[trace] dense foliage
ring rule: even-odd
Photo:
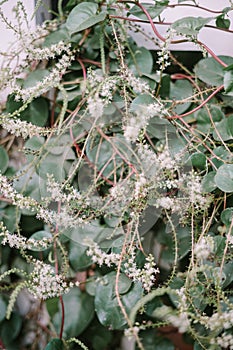
[[[0,76],[1,90],[7,89],[7,100],[1,104],[0,189],[0,348],[9,350],[22,349],[92,349],[97,350],[120,349],[122,338],[131,338],[136,349],[176,349],[178,337],[182,348],[205,349],[233,349],[233,260],[233,171],[232,152],[233,130],[233,57],[218,56],[204,43],[199,40],[199,32],[207,25],[232,34],[228,14],[233,8],[232,3],[218,11],[201,7],[210,17],[189,17],[180,19],[169,25],[164,37],[156,27],[162,20],[164,10],[179,6],[200,7],[196,1],[180,1],[171,7],[168,0],[145,3],[137,1],[99,1],[59,0],[57,14],[53,13],[54,18],[31,32],[22,2],[17,2],[14,12],[19,25],[14,27],[1,10],[1,18],[7,27],[14,31],[17,39],[15,44],[5,53]],[[169,50],[170,44],[178,44],[185,41],[194,43],[200,52],[188,63]],[[137,45],[132,38],[134,32],[139,32],[154,45],[153,51]],[[151,26],[151,35],[142,30],[141,23]],[[165,331],[168,327],[178,334],[171,339]],[[38,1],[37,8],[44,2]]]

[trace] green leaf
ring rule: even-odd
[[[95,307],[98,318],[101,324],[112,329],[122,329],[127,323],[122,313],[117,300],[115,292],[116,274],[115,272],[111,272],[103,277],[103,280],[98,284],[96,288],[95,301]],[[121,295],[121,300],[124,306],[127,313],[129,313],[132,308],[138,300],[142,297],[143,293],[142,287],[137,283],[135,283],[126,294]],[[121,279],[119,282],[119,287],[121,287]]]
[[[202,170],[206,168],[206,166],[207,162],[205,154],[199,152],[195,152],[195,153],[191,155],[191,159],[192,165],[193,166],[197,168]]]
[[[222,164],[218,169],[215,178],[215,182],[218,188],[224,192],[229,193],[233,192],[233,164]]]
[[[82,2],[73,8],[68,17],[66,21],[66,26],[70,35],[84,30],[95,25],[96,24],[103,21],[105,18],[107,13],[105,12],[101,12],[97,15],[98,6],[97,4],[88,2]]]
[[[7,344],[13,341],[12,340],[16,339],[20,332],[22,325],[22,319],[18,313],[14,312],[13,312],[10,319],[2,321],[0,329],[0,337],[5,345],[9,345]]]
[[[31,102],[24,111],[20,113],[19,117],[20,119],[25,121],[30,122],[35,125],[42,126],[46,124],[49,114],[49,104],[47,100],[43,97],[38,97]],[[23,104],[22,102],[18,102],[14,100],[14,95],[7,96],[8,97],[6,106],[9,113],[12,113],[18,110]],[[29,86],[33,86],[38,82],[36,73],[35,75],[30,77],[32,78],[27,78],[29,79],[28,84]],[[39,79],[41,72],[38,77],[38,79]]]
[[[233,159],[233,157],[231,153],[223,146],[220,146],[213,149],[213,154],[217,155],[216,156],[215,158],[214,155],[211,159],[215,166],[219,168],[219,167],[225,163],[232,163]]]
[[[92,261],[90,256],[89,258],[86,254],[87,247],[80,244],[76,243],[73,241],[71,241],[70,244],[69,255],[69,259],[71,267],[76,271],[86,268],[92,264]]]
[[[38,169],[38,173],[41,178],[46,180],[47,179],[47,175],[49,174],[54,176],[55,181],[60,182],[62,182],[65,178],[64,164],[64,160],[61,157],[52,155],[48,155],[44,161],[39,164]]]
[[[143,113],[144,106],[147,105],[151,104],[155,102],[154,98],[151,95],[147,94],[142,94],[138,96],[132,101],[130,108],[130,111],[133,112],[139,112]]]
[[[229,115],[227,119],[227,127],[230,134],[233,135],[233,114],[231,115]]]
[[[224,140],[222,141],[227,141],[233,139],[233,135],[232,135],[230,127],[233,122],[233,116],[231,116],[229,117],[224,119],[219,122],[215,123],[215,128],[216,128],[213,132],[213,136],[215,140],[219,141]]]
[[[153,5],[150,3],[141,3],[141,4],[144,8],[149,13],[151,18],[153,19],[161,14],[161,12],[167,7],[158,5]],[[144,12],[136,5],[129,10],[129,12],[130,14],[143,20],[148,20],[148,19]]]
[[[140,337],[143,345],[143,348],[146,350],[171,350],[175,350],[175,346],[173,344],[169,339],[165,339],[162,332],[161,333],[158,331],[154,329],[147,329],[140,333]],[[139,350],[138,346],[136,344],[135,350]]]
[[[215,23],[216,21],[216,25],[218,28],[229,29],[231,23],[229,19],[226,19],[224,14],[222,14],[217,17]]]
[[[233,261],[229,261],[231,262],[226,263],[223,268],[223,275],[225,275],[225,281],[224,279],[222,287],[223,289],[225,288],[230,284],[232,283],[233,279],[233,272],[232,274],[233,268]]]
[[[217,86],[222,85],[223,83],[225,71],[224,72],[224,67],[213,58],[211,56],[210,58],[206,58],[199,61],[196,65],[194,69],[194,71],[198,78],[206,83],[210,85]],[[233,64],[233,57],[227,56],[219,56],[220,59],[228,65]]]
[[[43,239],[48,239],[52,238],[52,234],[49,232],[42,230],[40,231],[38,231],[33,234],[30,238],[31,239],[36,240],[34,241],[39,241]],[[34,247],[33,244],[30,248],[31,251],[44,251],[48,249],[48,245],[46,248],[40,247]]]
[[[26,88],[30,88],[36,86],[39,81],[43,81],[44,78],[49,75],[49,71],[45,69],[37,69],[33,71],[27,76],[28,77],[24,80],[23,87]]]
[[[204,108],[202,108],[193,114],[197,121],[197,128],[202,132],[209,133],[213,131],[213,128],[208,111]],[[208,108],[210,108],[211,115],[213,122],[220,122],[223,118],[224,120],[225,116],[221,109],[219,107],[212,105]]]
[[[32,167],[33,168],[28,168],[28,165],[24,165],[26,166],[21,167],[21,171],[17,172],[17,176],[13,183],[14,187],[17,191],[21,193],[25,196],[30,196],[34,199],[36,200],[40,200],[41,198],[40,188],[41,186],[41,180],[35,171],[36,170]]]
[[[199,342],[195,342],[194,345],[194,350],[203,350],[203,348]],[[219,350],[219,348],[215,349],[218,350]]]
[[[233,208],[231,207],[232,208],[228,208],[223,211],[222,210],[221,217],[221,221],[228,227],[232,224],[233,214]]]
[[[59,307],[59,303],[60,303],[58,298],[48,298],[50,299],[46,299],[45,304],[46,302],[46,308],[48,312],[50,317],[53,318],[54,316],[58,311]]]
[[[0,220],[3,222],[7,229],[8,230],[13,233],[16,230],[18,222],[19,222],[20,218],[20,214],[21,214],[17,207],[12,205],[10,205],[8,206],[2,210],[0,210]]]
[[[181,34],[187,35],[196,36],[200,30],[202,28],[208,23],[212,20],[212,17],[205,18],[203,17],[185,17],[183,18],[178,20],[173,23],[171,27],[178,33]]]
[[[64,295],[63,298],[64,305],[67,317],[65,317],[64,330],[63,337],[66,338],[75,337],[82,333],[86,328],[89,324],[93,318],[94,314],[94,304],[93,297],[84,292],[82,292],[77,288],[72,288],[70,292]],[[61,319],[62,317],[60,305],[59,306],[59,311],[54,317],[54,324],[57,331],[59,332]]]
[[[226,245],[226,237],[219,236],[215,236],[214,238],[213,236],[214,242],[214,254],[219,257],[221,258],[223,256],[225,247]]]
[[[89,241],[94,241],[99,244],[101,248],[107,248],[115,246],[115,240],[121,245],[124,236],[124,232],[122,228],[116,229],[118,228],[111,228],[100,224],[98,220],[93,220],[86,224],[76,228],[72,229],[67,229],[63,231],[63,234],[68,237],[73,241],[79,244],[84,245]],[[120,242],[118,241],[120,237]]]
[[[45,126],[45,125],[47,122],[49,114],[49,105],[47,100],[43,97],[39,97],[32,101],[28,107],[28,117],[22,119],[26,120],[31,123],[38,126]]]
[[[47,345],[45,349],[46,350],[63,350],[64,348],[63,341],[61,339],[55,338],[51,340]]]
[[[129,68],[135,75],[150,74],[152,70],[153,66],[153,57],[150,51],[143,47],[139,47],[135,45],[131,45],[131,49],[134,54],[134,58],[130,53],[126,58],[126,61]]]
[[[191,97],[193,94],[193,90],[192,86],[190,82],[186,80],[178,80],[174,83],[170,82],[170,96],[169,96],[171,100],[180,101],[187,98]],[[174,112],[178,114],[182,114],[183,113],[191,106],[191,102],[187,102],[185,103],[177,104],[174,109]]]
[[[6,170],[7,170],[9,162],[9,158],[7,153],[5,149],[1,146],[0,147],[0,173],[4,174]]]
[[[179,259],[181,259],[183,258],[190,252],[191,248],[191,233],[189,228],[187,227],[178,226],[177,229],[177,235],[179,251],[178,250],[179,255]]]
[[[0,323],[3,319],[4,320],[7,307],[6,303],[2,297],[0,295]]]
[[[69,150],[72,146],[72,142],[69,135],[67,134],[63,134],[56,137],[51,137],[46,143],[45,147],[49,152],[50,153],[56,155],[61,155],[66,151],[67,155]],[[73,157],[69,159],[74,159]]]
[[[213,171],[205,175],[202,180],[202,191],[206,193],[211,192],[216,189],[215,177],[216,173],[217,172]]]
[[[132,152],[126,141],[124,137],[118,134],[118,136],[109,138],[109,141],[105,140],[97,145],[91,149],[87,149],[87,155],[89,160],[96,166],[99,171],[101,171],[104,176],[110,179],[113,179],[115,174],[118,175],[122,170],[123,165],[124,167],[124,162],[119,154],[116,154],[115,149],[117,148],[121,154],[127,157],[127,159],[130,159]],[[109,163],[109,159],[113,159],[110,161]],[[106,162],[108,164],[106,167]]]
[[[233,70],[228,70],[230,71],[226,71],[224,75],[224,85],[225,93],[231,96],[233,96]]]
[[[59,43],[61,41],[65,41],[63,42],[68,43],[70,40],[70,36],[66,27],[65,27],[58,29],[50,33],[46,37],[43,44],[44,47],[50,47],[51,45]]]

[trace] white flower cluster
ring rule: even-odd
[[[106,103],[103,98],[100,97],[98,93],[97,93],[93,96],[89,96],[87,100],[88,110],[91,116],[96,119],[100,118],[103,114],[104,107]]]
[[[224,349],[233,350],[233,335],[229,333],[225,333],[225,331],[223,334],[215,339],[210,340],[211,345],[212,344],[216,344],[216,343]]]
[[[154,312],[154,316],[159,318],[165,320],[170,323],[175,327],[177,327],[180,333],[184,333],[188,330],[190,326],[190,322],[188,318],[188,312],[181,308],[177,314],[171,307],[164,305],[163,306],[156,308]]]
[[[157,161],[159,165],[159,168],[165,170],[172,170],[173,172],[177,170],[177,163],[176,159],[173,158],[170,153],[167,147],[165,147],[162,152],[158,154]]]
[[[87,80],[89,87],[90,85],[91,90],[99,88],[99,87],[103,81],[104,78],[101,71],[99,70],[93,70],[89,68],[87,71]]]
[[[162,115],[162,105],[159,103],[155,102],[153,103],[148,105],[144,105],[138,106],[138,110],[134,113],[128,116],[130,117],[126,120],[126,124],[124,127],[124,134],[125,138],[129,141],[135,142],[136,141],[141,130],[143,130],[147,127],[149,119],[155,116],[156,115]]]
[[[125,329],[124,332],[125,337],[129,338],[127,339],[131,339],[136,335],[134,334],[138,334],[140,330],[141,329],[137,326],[133,326],[133,327]]]
[[[167,39],[162,43],[161,47],[161,51],[158,51],[158,56],[157,63],[159,66],[159,72],[161,72],[170,65],[169,58],[169,46],[171,41],[174,36],[175,32],[172,28],[170,28],[168,34],[167,34],[165,39]],[[158,0],[157,2],[159,2]]]
[[[158,174],[157,154],[148,146],[150,145],[144,144],[146,145],[139,143],[141,144],[137,145],[137,152],[139,156],[140,160],[141,163],[145,173],[146,173],[147,177],[151,178]]]
[[[33,124],[29,122],[23,121],[19,119],[4,116],[0,122],[3,128],[9,132],[17,137],[21,137],[25,139],[28,137],[36,136],[40,135],[44,135],[48,133],[48,131],[44,128],[34,125]]]
[[[170,65],[169,58],[169,53],[166,46],[164,46],[161,51],[158,51],[158,55],[157,64],[159,64],[159,70],[162,71],[167,67]]]
[[[26,237],[21,236],[16,234],[12,234],[4,227],[2,221],[0,224],[0,230],[3,232],[0,232],[0,237],[3,237],[1,244],[4,245],[8,244],[10,248],[22,249],[26,249],[27,248],[26,241],[27,241]]]
[[[109,189],[110,194],[113,199],[116,199],[120,197],[122,200],[125,195],[125,191],[126,189],[125,186],[121,183],[123,182],[118,182],[117,184]]]
[[[97,118],[101,117],[103,114],[104,108],[107,104],[111,102],[113,97],[113,92],[112,92],[115,87],[117,83],[117,79],[114,77],[115,76],[106,78],[99,74],[98,75],[96,71],[90,70],[89,70],[87,75],[87,79],[89,87],[91,88],[90,91],[86,91],[89,95],[87,99],[87,102],[88,110],[92,117]],[[95,94],[90,95],[91,90],[93,92],[94,89],[95,93]]]
[[[217,312],[207,319],[206,326],[211,330],[217,331],[222,329],[226,330],[231,328],[233,325],[233,310],[228,310],[230,311],[221,312]]]
[[[23,249],[23,250],[27,249],[38,248],[48,248],[51,243],[52,243],[52,239],[47,238],[43,238],[40,240],[36,240],[32,238],[27,239],[27,238],[18,234],[13,233],[13,234],[8,231],[4,226],[2,222],[0,222],[0,228],[1,232],[0,233],[0,237],[3,237],[1,244],[4,245],[8,244],[10,248]]]
[[[160,207],[166,210],[170,210],[175,211],[175,209],[177,209],[175,202],[175,199],[167,196],[168,197],[161,197],[156,200],[156,207],[158,208]]]
[[[13,186],[8,183],[8,179],[4,176],[0,174],[0,195],[7,199],[11,201],[13,205],[17,205],[21,209],[30,209],[31,212],[35,212],[38,219],[42,219],[46,223],[52,225],[57,225],[63,227],[74,227],[83,223],[83,219],[79,217],[75,218],[66,206],[62,207],[60,212],[56,212],[46,208],[38,204],[33,198],[24,196],[16,191]],[[72,200],[76,200],[80,198],[78,193],[74,191],[66,195],[64,193],[63,199],[65,198],[66,201]]]
[[[147,182],[146,178],[144,174],[140,174],[139,177],[139,179],[135,182],[134,197],[135,199],[139,199],[146,196],[147,195],[147,191],[146,186]]]
[[[31,52],[29,47],[28,51],[27,49],[28,53],[27,59],[31,61],[36,60],[45,60],[52,59],[62,54],[62,52],[65,52],[70,49],[70,46],[66,44],[62,41],[59,42],[59,43],[51,45],[50,47],[35,47]]]
[[[137,93],[144,93],[149,92],[149,85],[141,79],[136,77],[135,76],[131,70],[125,67],[125,68],[122,74],[121,78],[123,82],[127,82],[128,85]]]
[[[120,181],[114,186],[109,189],[109,196],[106,198],[107,204],[105,207],[105,210],[106,214],[122,217],[122,211],[124,211],[129,207],[131,203],[134,198],[134,190],[131,185],[132,185],[130,179],[126,180],[125,178],[124,180]]]
[[[90,256],[93,262],[93,263],[97,263],[100,267],[101,266],[104,264],[108,266],[109,267],[113,265],[117,265],[119,262],[120,258],[120,254],[114,253],[106,253],[102,250],[99,247],[97,243],[93,242],[93,243],[88,249],[86,253],[87,256]]]
[[[38,260],[34,260],[34,270],[30,275],[30,279],[27,283],[27,287],[30,293],[36,298],[40,299],[44,299],[44,300],[48,298],[57,297],[65,293],[68,293],[71,287],[75,285],[72,283],[67,283],[62,275],[56,274],[54,268],[50,265]]]
[[[48,75],[44,77],[42,81],[38,81],[36,85],[35,86],[24,89],[20,88],[16,83],[13,89],[13,91],[15,95],[15,99],[18,100],[22,99],[25,102],[32,99],[37,97],[45,93],[52,88],[57,87],[59,84],[68,67],[70,66],[71,62],[74,58],[74,57],[68,47],[67,48],[66,53],[64,53],[52,69],[51,72],[48,72]]]
[[[104,80],[102,84],[101,85],[100,92],[100,96],[102,96],[108,102],[110,102],[112,100],[113,96],[113,90],[115,87],[117,83],[117,81],[114,77],[110,77],[110,78]]]
[[[169,315],[168,317],[168,321],[175,327],[177,327],[180,333],[185,333],[188,329],[190,325],[190,323],[186,312],[182,312],[176,315]]]
[[[180,290],[176,290],[176,292],[179,298],[178,307],[179,313],[174,313],[173,309],[167,306],[163,306],[157,310],[156,315],[158,314],[158,316],[166,320],[171,323],[174,327],[177,327],[180,333],[184,333],[188,330],[190,326],[190,322],[188,317],[187,306],[187,302],[186,304],[187,299],[185,293],[185,289],[183,286]]]
[[[194,253],[198,261],[199,260],[203,260],[207,259],[214,249],[214,241],[212,237],[210,236],[206,237],[202,237],[194,246]]]
[[[156,274],[159,273],[159,269],[157,268],[153,257],[151,254],[146,257],[146,263],[142,269],[138,268],[136,262],[135,263],[136,257],[135,248],[128,253],[129,258],[124,258],[123,266],[125,274],[135,282],[140,282],[145,290],[149,292],[153,286],[156,278]],[[93,243],[86,252],[87,256],[90,256],[93,262],[101,266],[104,264],[109,267],[113,265],[118,265],[122,255],[115,253],[106,253],[100,249],[97,243]]]
[[[123,265],[125,270],[126,275],[130,278],[135,282],[137,281],[141,283],[144,289],[148,292],[150,291],[154,284],[156,279],[156,274],[158,274],[159,270],[156,266],[156,264],[154,260],[154,257],[150,254],[145,258],[146,262],[143,268],[142,269],[138,268],[136,262],[135,263],[136,257],[135,251],[131,251],[130,256],[127,260]]]
[[[83,219],[81,217],[75,218],[72,212],[71,214],[66,207],[62,207],[60,211],[59,212],[53,211],[43,207],[38,207],[37,209],[36,218],[40,220],[43,220],[46,224],[54,226],[69,228],[76,227],[83,223]]]
[[[51,174],[47,174],[47,190],[50,194],[50,199],[58,202],[59,201],[61,202],[68,203],[71,201],[79,201],[82,197],[80,193],[73,187],[71,187],[68,189],[66,194],[65,191],[62,186],[61,183],[56,182],[53,175]]]
[[[201,211],[206,210],[212,201],[212,195],[202,192],[201,177],[192,171],[184,172],[182,166],[182,154],[178,154],[173,157],[166,146],[159,150],[157,153],[150,149],[148,145],[140,144],[137,147],[138,155],[140,159],[140,163],[146,178],[146,188],[149,195],[150,204],[158,208],[165,209],[178,214],[180,218],[180,222],[184,222],[181,220],[187,220],[190,214],[190,210]]]
[[[0,195],[7,199],[11,201],[13,205],[16,205],[22,209],[29,209],[33,211],[35,211],[35,207],[37,206],[37,202],[33,199],[29,197],[24,196],[16,191],[13,187],[13,186],[8,183],[8,180],[6,176],[0,174]]]
[[[189,179],[187,183],[189,187],[190,198],[190,202],[196,206],[201,207],[199,208],[204,208],[206,204],[206,197],[203,196],[202,187],[200,179],[201,178],[193,173],[195,172],[191,172],[190,175]]]

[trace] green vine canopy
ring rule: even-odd
[[[100,1],[59,0],[57,9],[48,9],[52,18],[32,31],[23,2],[17,1],[13,10],[18,26],[12,24],[3,11],[7,0],[0,1],[0,18],[7,28],[12,30],[16,38],[15,43],[5,52],[1,52],[0,86],[3,98],[0,107],[0,349],[63,350],[67,349],[106,350],[121,349],[127,338],[134,350],[175,349],[212,350],[233,349],[233,194],[233,60],[231,56],[218,55],[199,38],[200,32],[206,28],[232,35],[230,13],[233,9],[233,3],[229,0],[229,6],[217,10],[201,6],[197,0],[188,1],[180,0],[171,5],[168,0],[156,0],[151,2],[119,0]],[[171,23],[163,23],[163,12],[177,7],[203,10],[207,17],[184,17]],[[184,42],[193,44],[197,49],[190,62],[185,61],[184,55],[170,50],[171,45],[178,46]],[[133,38],[135,32],[143,36],[153,49],[149,49],[136,43]],[[167,26],[166,34],[161,34],[159,24]],[[150,27],[150,33],[143,30],[142,23]],[[43,5],[43,1],[38,1],[35,12]]]

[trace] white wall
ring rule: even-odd
[[[13,31],[9,29],[6,29],[5,23],[3,23],[0,19],[0,31],[1,35],[0,46],[0,51],[6,51],[10,44],[11,43],[15,41],[15,37]],[[9,0],[1,6],[1,8],[5,16],[10,20],[13,25],[17,23],[16,22],[13,9],[16,3],[16,0]],[[24,5],[29,18],[30,19],[33,13],[34,9],[34,0],[23,0]],[[30,21],[30,25],[34,28],[35,28],[35,17]]]
[[[233,34],[228,33],[218,30],[205,28],[200,31],[199,39],[205,43],[217,54],[233,55]],[[180,6],[173,9],[167,9],[161,14],[165,22],[172,22],[179,18],[186,16],[198,16],[209,17],[212,15],[205,11],[186,6]],[[0,46],[0,51],[6,50],[9,45],[9,43],[15,40],[15,38],[11,30],[6,30],[4,25],[0,20],[0,31],[1,35]],[[209,7],[214,10],[220,10],[231,5],[229,0],[199,0],[198,2],[200,6]],[[14,14],[12,9],[16,3],[16,0],[9,0],[1,6],[6,16],[14,23]],[[151,49],[155,49],[154,44],[145,41],[142,35],[138,34],[133,34],[133,36],[139,44],[144,45]],[[185,43],[171,46],[171,49],[178,50],[192,50],[197,49],[194,45]],[[23,2],[30,19],[34,9],[34,0],[23,0]],[[47,17],[46,11],[41,7],[39,12],[37,14],[37,20],[41,21],[42,19]],[[165,34],[168,27],[163,25],[158,25],[158,30],[163,34]],[[233,11],[231,11],[229,16],[232,22],[230,26],[233,31]],[[31,27],[35,29],[36,19],[35,16],[31,22]],[[143,25],[146,31],[151,32],[149,25]],[[143,0],[140,2],[154,3],[154,0]],[[170,0],[170,4],[176,4],[179,0]],[[50,0],[44,0],[43,3],[47,3],[49,7]],[[186,4],[194,4],[191,0],[190,2],[186,2]],[[0,58],[0,64],[1,62],[1,56]]]
[[[228,33],[219,30],[207,28],[203,28],[200,32],[198,39],[204,43],[208,46],[218,55],[222,54],[227,55],[233,56],[233,33]],[[211,17],[216,15],[203,10],[188,6],[178,6],[178,7],[167,9],[161,14],[162,19],[166,22],[173,22],[178,19],[184,17],[192,16]],[[213,10],[221,10],[226,7],[231,7],[230,0],[199,0],[198,3],[201,6],[209,8]],[[156,49],[155,45],[149,41],[145,41],[144,37],[140,34],[132,34],[137,43],[147,47],[151,49]],[[183,43],[185,44],[172,45],[170,48],[174,50],[197,50],[197,47],[192,44]],[[162,25],[157,25],[156,27],[163,36],[166,32],[168,26]],[[151,34],[154,38],[155,37],[151,30],[150,25],[142,25],[146,32]],[[231,20],[231,25],[230,29],[233,30],[233,11],[229,12],[229,17]],[[170,4],[177,4],[179,0],[170,0]],[[150,3],[154,3],[154,0],[143,0],[143,2]],[[187,4],[192,4],[194,3],[191,1],[185,3],[181,3],[182,5]],[[209,24],[214,24],[214,20],[212,23],[210,22]]]
[[[40,6],[35,15],[33,16],[35,8],[35,4],[38,0],[21,0],[23,3],[27,14],[28,20],[31,30],[33,30],[36,28],[36,24],[41,24],[45,20],[51,17],[46,8],[50,8],[50,0],[43,0],[43,4],[46,6]],[[0,18],[0,31],[1,35],[0,44],[0,52],[8,51],[6,50],[11,44],[15,42],[15,35],[11,29],[7,29],[5,24]],[[9,19],[11,23],[17,25],[17,22],[15,18],[14,7],[18,0],[8,0],[7,2],[0,6],[0,8],[3,12],[5,16]],[[0,56],[0,66],[3,57]],[[26,24],[25,27],[26,30]]]

